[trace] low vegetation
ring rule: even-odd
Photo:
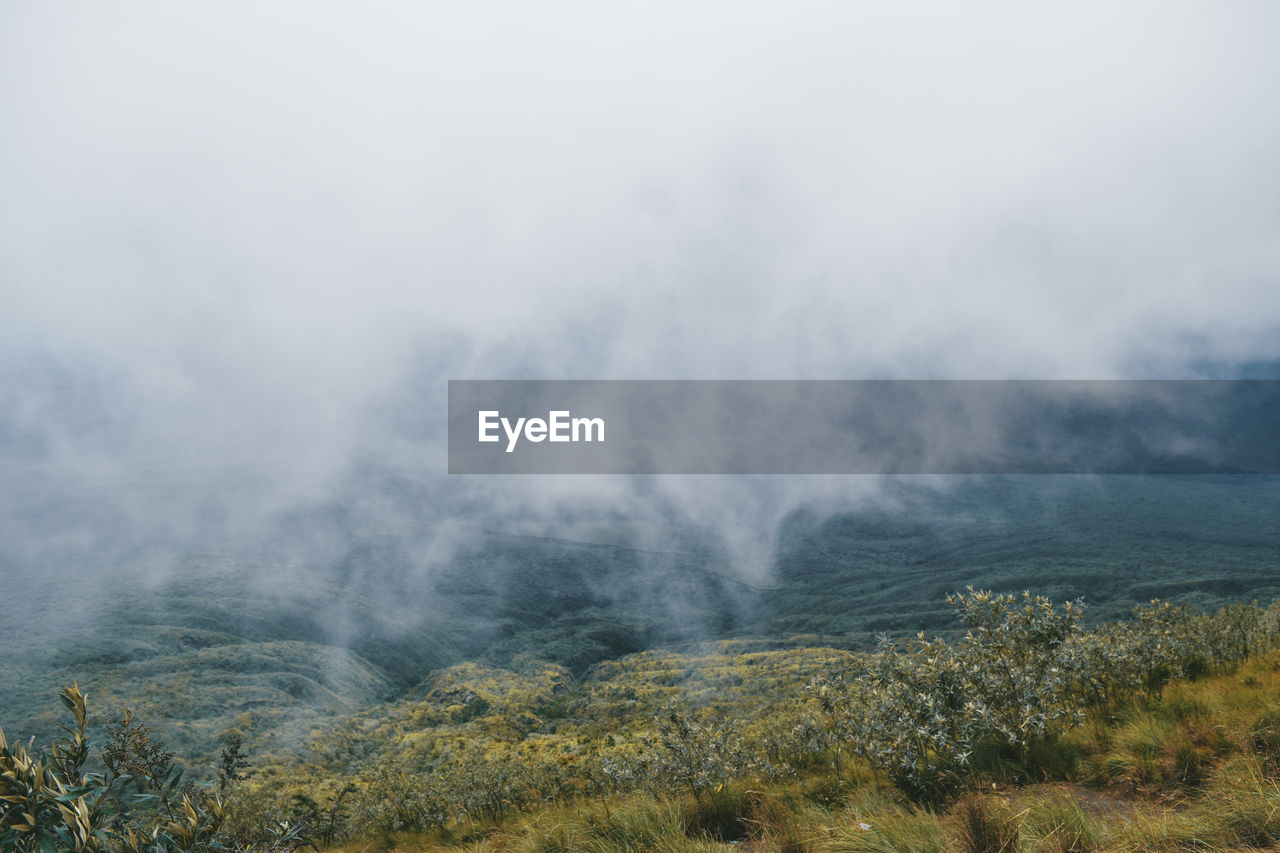
[[[971,591],[949,598],[962,630],[946,638],[918,637],[863,653],[824,648],[760,651],[730,640],[683,654],[651,651],[600,664],[579,680],[564,666],[523,657],[500,668],[467,662],[442,671],[408,696],[313,731],[297,753],[246,759],[239,731],[227,731],[219,765],[189,779],[147,725],[126,710],[101,732],[102,748],[93,748],[85,696],[74,685],[61,693],[72,723],[47,747],[0,741],[0,848],[17,851],[281,851],[294,849],[532,851],[999,851],[1221,850],[1269,848],[1280,842],[1280,608],[1237,603],[1208,612],[1157,601],[1137,609],[1129,620],[1085,628],[1080,603]]]

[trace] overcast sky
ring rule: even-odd
[[[153,481],[168,470],[278,470],[263,488],[280,505],[323,488],[359,453],[421,459],[432,476],[445,467],[437,442],[445,378],[1171,377],[1280,354],[1280,7],[1271,2],[645,3],[4,3],[0,15],[0,410],[24,449],[3,454],[11,472],[40,465]]]

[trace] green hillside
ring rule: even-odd
[[[690,649],[710,640],[731,639],[739,650],[814,646],[867,649],[880,631],[901,635],[954,628],[944,596],[965,586],[1011,591],[1033,588],[1058,600],[1085,599],[1089,621],[1115,618],[1154,596],[1206,607],[1228,600],[1280,598],[1280,481],[1275,478],[1028,478],[891,483],[874,507],[835,515],[797,509],[779,529],[773,574],[763,583],[746,584],[719,551],[704,547],[634,548],[624,535],[616,545],[482,532],[443,565],[423,569],[419,543],[401,538],[355,534],[340,559],[312,564],[253,555],[171,555],[157,574],[152,557],[121,569],[99,595],[74,607],[74,585],[41,591],[46,599],[15,613],[0,654],[0,712],[20,729],[49,734],[56,724],[47,702],[59,686],[76,679],[107,707],[131,705],[159,727],[184,756],[209,757],[226,731],[243,731],[257,749],[286,750],[315,724],[409,694],[433,674],[467,659],[498,667],[538,660],[581,679],[603,662],[655,648]]]
[[[526,658],[501,667],[465,662],[434,673],[402,696],[323,721],[284,752],[241,751],[240,732],[228,732],[219,761],[200,784],[184,785],[159,732],[133,716],[99,729],[95,705],[75,685],[60,692],[71,719],[48,748],[0,737],[0,845],[25,853],[219,853],[282,853],[293,850],[509,853],[622,853],[750,850],[756,853],[1135,853],[1139,851],[1276,849],[1280,834],[1280,606],[1228,605],[1211,612],[1159,602],[1137,609],[1127,621],[1086,629],[1077,606],[1034,596],[970,591],[949,598],[961,635],[882,644],[870,654],[820,647],[754,652],[735,640],[710,643],[689,652],[649,651],[602,663],[581,680],[561,666]]]

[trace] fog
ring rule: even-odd
[[[659,548],[674,528],[703,531],[747,578],[766,579],[776,523],[799,504],[832,507],[879,496],[880,483],[864,478],[449,478],[444,473],[445,381],[450,378],[1167,378],[1234,375],[1241,365],[1277,358],[1280,258],[1279,10],[1269,2],[993,3],[947,8],[925,3],[298,4],[7,4],[0,12],[0,564],[9,580],[105,570],[149,547],[282,553],[299,562],[333,558],[348,531],[412,537],[425,573],[482,529],[605,540],[627,527],[629,542]],[[315,520],[340,505],[342,526]]]

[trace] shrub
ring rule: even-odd
[[[109,727],[109,744],[100,757],[106,771],[98,774],[84,770],[91,753],[85,695],[74,684],[60,693],[61,701],[73,717],[73,725],[64,727],[65,736],[35,752],[19,744],[10,746],[0,731],[0,848],[17,853],[67,851],[82,853],[208,853],[229,849],[223,828],[225,813],[224,796],[247,766],[236,743],[223,752],[222,770],[217,786],[179,785],[182,773],[174,767],[173,755],[153,740],[152,732],[126,712],[121,721]],[[258,839],[236,841],[235,850],[288,851],[307,844],[300,823],[261,827]]]
[[[972,757],[978,747],[1004,744],[1015,747],[1022,767],[1034,744],[1048,734],[1056,722],[1071,724],[1083,719],[1083,708],[1075,692],[1069,643],[1079,632],[1081,605],[1070,603],[1057,607],[1044,597],[1001,595],[972,591],[948,599],[968,630],[961,641],[954,644],[920,635],[904,649],[884,640],[861,672],[850,678],[819,678],[812,685],[826,722],[817,728],[828,740],[847,739],[855,752],[886,772],[899,786],[919,799],[935,799],[957,788],[968,773]]]
[[[669,708],[654,720],[656,732],[643,738],[639,753],[607,765],[604,771],[622,787],[640,784],[657,791],[681,788],[691,794],[701,805],[710,791],[721,789],[729,782],[749,770],[759,768],[759,762],[751,759],[733,721],[717,714],[690,715]]]

